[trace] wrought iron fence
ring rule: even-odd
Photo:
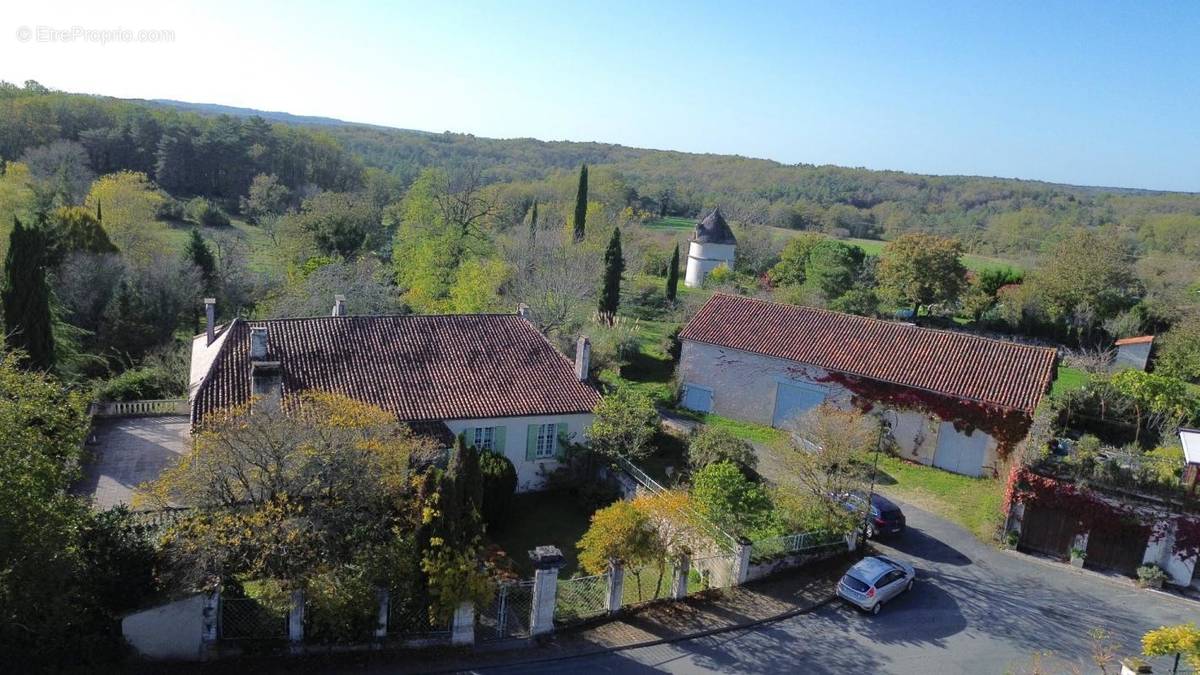
[[[685,515],[688,522],[713,542],[719,550],[728,551],[736,551],[738,544],[737,539],[722,529],[703,515],[693,509],[689,509]],[[615,459],[617,466],[632,477],[647,490],[656,494],[667,490],[663,486],[625,457],[617,456]]]
[[[603,615],[607,610],[607,600],[609,580],[609,573],[563,580],[559,580],[557,586],[554,619],[556,623],[568,623]]]
[[[814,551],[844,542],[840,534],[823,531],[804,532],[758,540],[752,543],[751,560],[757,562],[774,557],[807,551]]]
[[[730,554],[717,555],[693,559],[690,562],[688,586],[687,590],[688,594],[715,589],[728,588],[736,585],[736,568],[737,556]]]
[[[481,641],[492,641],[510,639],[528,638],[531,634],[532,602],[534,581],[530,580],[515,582],[507,582],[499,584],[492,602],[477,615],[477,621],[480,629],[477,634]]]
[[[256,640],[287,639],[289,631],[289,612],[285,609],[271,606],[255,598],[232,598],[222,597],[219,604],[220,608],[218,626],[220,640]]]

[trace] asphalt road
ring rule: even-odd
[[[1044,563],[989,547],[958,526],[913,507],[904,506],[910,528],[901,538],[878,545],[880,549],[913,562],[919,576],[915,589],[886,605],[880,615],[872,617],[836,603],[814,613],[743,631],[660,646],[542,664],[515,666],[486,672],[537,673],[585,672],[590,673],[708,672],[771,673],[886,673],[904,674],[1024,672],[1036,652],[1048,652],[1082,667],[1082,672],[1098,672],[1088,661],[1090,628],[1105,627],[1118,637],[1125,655],[1137,654],[1140,637],[1147,630],[1166,624],[1200,620],[1200,604],[1143,591],[1062,565]],[[1155,663],[1155,672],[1169,672],[1168,662]]]

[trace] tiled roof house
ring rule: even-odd
[[[1002,417],[1029,417],[1054,378],[1056,350],[942,330],[718,293],[705,304],[679,335],[683,346],[679,372],[685,406],[784,428],[795,427],[805,412],[824,402],[848,404],[851,398],[869,396],[869,392],[919,392],[955,402]],[[979,475],[996,466],[998,441],[983,430],[925,413],[883,406],[897,445],[914,459],[964,474]]]
[[[586,381],[588,347],[580,348],[581,362],[573,363],[553,347],[526,319],[515,314],[366,316],[345,316],[344,303],[335,305],[334,316],[256,321],[239,320],[194,339],[190,400],[193,425],[198,424],[215,411],[248,402],[254,394],[288,395],[312,389],[343,394],[389,411],[421,433],[434,436],[447,445],[462,432],[471,444],[505,453],[517,466],[520,490],[535,489],[540,484],[540,466],[554,463],[561,455],[564,439],[582,440],[600,396]]]

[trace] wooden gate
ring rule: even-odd
[[[1052,509],[1040,508],[1032,504],[1026,504],[1021,529],[1020,549],[1063,558],[1067,557],[1076,532],[1076,522],[1069,514]]]
[[[1089,533],[1085,567],[1093,569],[1114,571],[1135,577],[1137,568],[1141,565],[1147,547],[1149,535],[1148,529],[1138,525],[1129,525],[1121,523],[1109,526],[1102,530]]]

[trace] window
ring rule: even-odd
[[[474,430],[474,440],[473,444],[476,449],[481,451],[486,450],[493,450],[495,442],[495,427],[476,427]]]
[[[557,447],[557,424],[552,423],[550,424],[542,424],[536,426],[537,435],[535,449],[535,457],[539,459],[555,458]]]

